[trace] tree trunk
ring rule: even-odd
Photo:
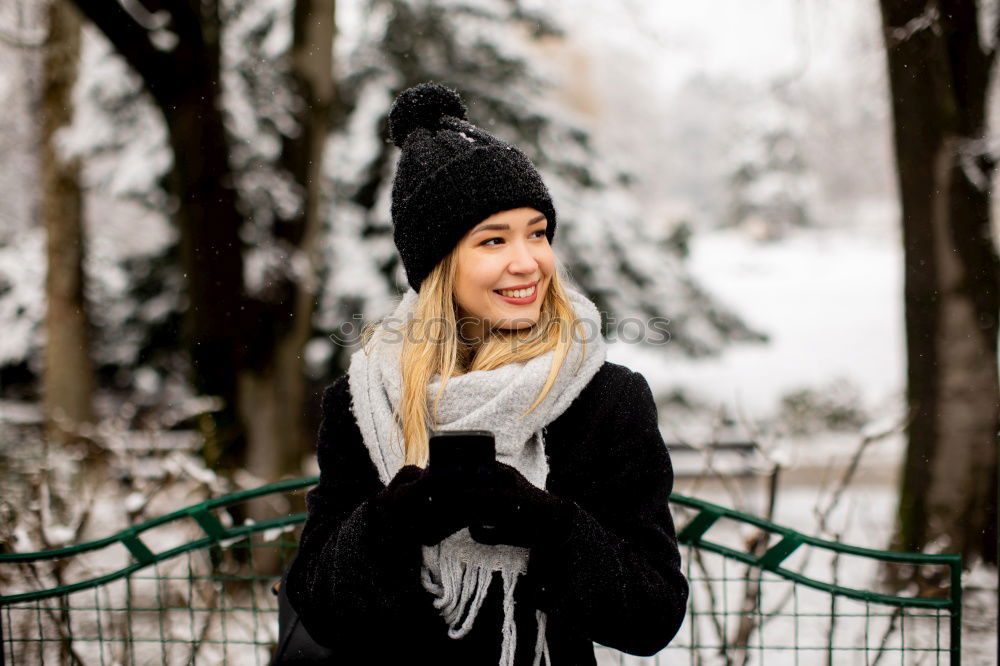
[[[174,161],[171,175],[173,192],[181,199],[176,215],[180,236],[180,260],[186,279],[187,308],[184,314],[183,338],[192,366],[194,386],[199,393],[220,397],[222,402],[206,432],[205,458],[209,465],[230,469],[241,466],[245,448],[245,428],[237,412],[239,397],[236,377],[250,336],[254,335],[256,325],[245,306],[242,251],[239,231],[242,221],[236,207],[236,196],[231,186],[226,139],[221,115],[214,103],[201,100],[217,100],[217,70],[189,83],[184,96],[167,120]]]
[[[274,286],[275,298],[250,298],[244,291],[242,250],[239,232],[242,223],[229,162],[229,149],[221,113],[219,39],[221,29],[217,3],[210,0],[193,4],[146,3],[149,10],[158,9],[170,13],[169,27],[180,39],[168,52],[153,47],[147,29],[137,23],[116,0],[76,2],[140,74],[166,120],[174,156],[171,190],[179,199],[176,216],[181,235],[181,263],[186,276],[188,305],[185,313],[184,338],[192,364],[195,386],[200,393],[219,396],[223,403],[206,429],[205,459],[227,470],[243,466],[264,480],[296,471],[312,436],[302,431],[304,380],[302,349],[310,333],[316,289],[315,242],[318,231],[323,149],[334,95],[332,76],[332,44],[334,32],[334,0],[298,0],[294,13],[293,82],[304,102],[299,136],[286,142],[282,158],[286,168],[305,191],[303,209],[296,218],[277,223],[274,238],[288,250],[290,272]]]
[[[324,148],[335,94],[332,51],[335,32],[335,0],[297,0],[293,14],[292,86],[305,103],[299,115],[300,134],[285,141],[282,154],[282,165],[303,188],[303,206],[293,219],[277,221],[274,233],[276,242],[284,246],[289,256],[289,273],[281,278],[285,284],[275,290],[285,296],[268,310],[269,316],[257,323],[271,330],[272,347],[260,349],[256,358],[250,358],[240,377],[241,412],[248,428],[246,465],[249,471],[264,480],[271,481],[300,471],[302,457],[312,449],[314,434],[304,431],[305,378],[303,350],[310,334],[318,282],[317,273],[316,241],[320,227]]]
[[[48,6],[49,31],[44,53],[42,98],[40,107],[41,123],[41,218],[47,234],[46,319],[45,367],[43,377],[47,437],[50,441],[68,443],[76,440],[75,434],[80,424],[94,421],[91,399],[94,386],[94,376],[91,359],[89,324],[84,294],[84,238],[78,161],[62,161],[56,146],[56,136],[59,130],[71,122],[73,113],[72,90],[76,80],[80,49],[81,19],[75,7],[63,2],[53,2]]]
[[[183,339],[192,367],[192,382],[199,393],[220,397],[221,405],[203,424],[206,462],[229,470],[242,465],[246,438],[239,412],[237,373],[249,348],[260,342],[252,339],[258,330],[244,293],[242,248],[239,232],[243,219],[236,205],[237,201],[229,159],[229,147],[223,121],[220,88],[220,22],[218,1],[206,0],[196,3],[144,3],[144,10],[169,13],[169,28],[178,40],[169,50],[155,47],[149,29],[135,20],[117,0],[75,0],[75,4],[103,33],[139,75],[165,118],[174,159],[170,176],[172,194],[177,198],[174,216],[179,228],[181,264],[185,276],[187,305],[184,315]]]
[[[993,163],[983,147],[987,89],[994,56],[979,47],[976,3],[944,2],[927,4],[922,0],[881,0],[894,121],[894,135],[902,213],[905,273],[905,317],[908,369],[907,397],[912,417],[902,478],[895,545],[904,549],[963,553],[967,566],[980,558],[996,564],[997,431],[1000,426],[1000,389],[997,370],[998,299],[998,260],[990,229],[990,191]]]

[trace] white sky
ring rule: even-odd
[[[874,0],[752,0],[712,0],[708,2],[624,0],[612,3],[592,0],[584,12],[578,3],[546,3],[545,7],[556,14],[573,41],[607,45],[612,49],[594,49],[594,53],[615,56],[620,52],[641,54],[649,75],[651,92],[667,91],[692,73],[700,71],[754,80],[807,67],[811,75],[822,78],[835,76],[844,69],[846,59],[881,58],[878,28],[879,18]]]

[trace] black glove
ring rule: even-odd
[[[386,517],[393,529],[397,530],[408,540],[414,540],[426,545],[433,545],[470,524],[469,503],[463,500],[463,492],[475,481],[470,478],[454,475],[434,474],[415,465],[409,465],[401,468],[386,488],[374,498],[375,508]]]
[[[573,516],[577,508],[573,502],[556,496],[533,485],[516,469],[504,463],[497,463],[481,485],[466,492],[473,517],[469,527],[471,536],[478,542],[490,545],[505,544],[527,547],[533,547],[562,542],[569,536]]]

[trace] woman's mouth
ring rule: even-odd
[[[529,288],[511,290],[493,290],[503,301],[511,304],[520,305],[532,304],[537,299],[537,282]]]

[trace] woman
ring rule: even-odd
[[[643,656],[658,652],[672,639],[683,619],[688,593],[667,501],[674,479],[649,386],[641,375],[606,360],[600,317],[594,305],[560,275],[551,245],[557,220],[547,188],[525,154],[466,121],[466,110],[457,93],[434,83],[402,92],[390,111],[390,132],[401,153],[391,194],[394,235],[410,287],[390,317],[366,333],[365,345],[352,356],[348,374],[324,390],[318,448],[321,481],[308,497],[308,514],[297,557],[286,578],[286,594],[312,638],[333,649],[335,663],[534,664],[595,664],[593,642]],[[480,474],[459,477],[434,474],[427,464],[429,435],[431,431],[488,430],[495,434],[497,463]]]

